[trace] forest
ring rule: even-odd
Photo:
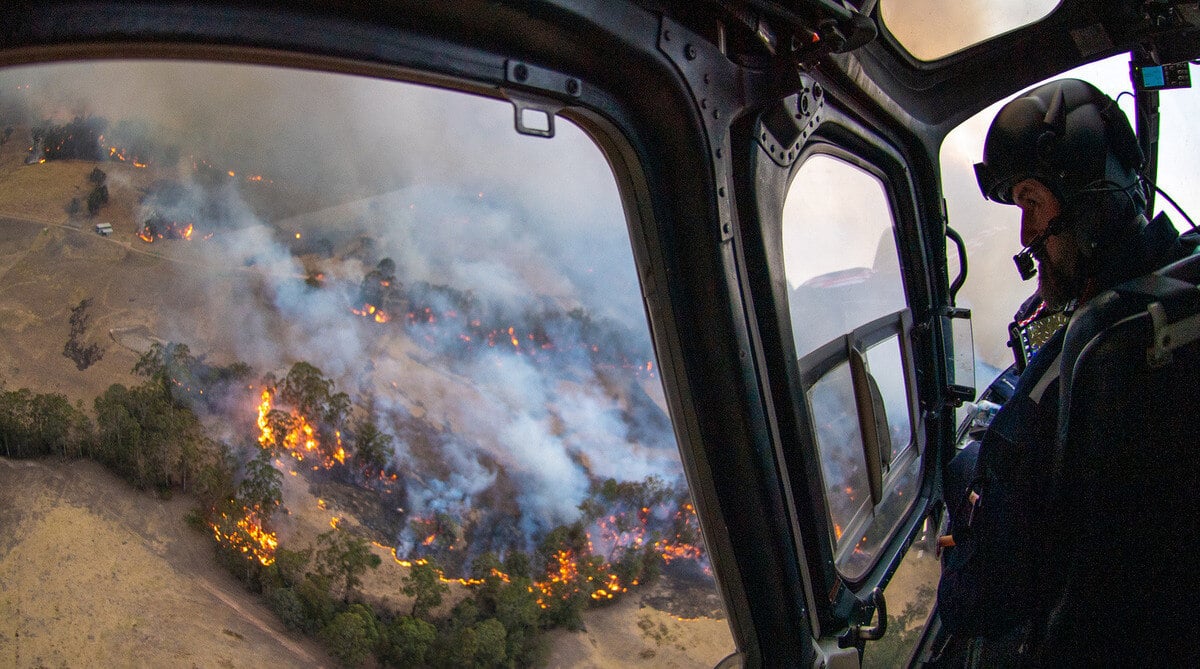
[[[437,556],[452,554],[452,546],[431,541],[419,557],[396,560],[409,567],[401,593],[413,602],[405,611],[370,605],[359,590],[363,573],[382,564],[368,537],[334,527],[306,546],[283,546],[272,528],[272,516],[283,504],[279,459],[310,457],[327,465],[327,474],[358,485],[398,478],[390,463],[392,437],[365,416],[356,416],[348,396],[312,364],[297,361],[282,379],[255,379],[253,369],[241,362],[215,367],[192,355],[186,344],[155,344],[132,368],[143,381],[133,387],[113,383],[88,408],[61,395],[0,387],[0,453],[9,458],[87,458],[102,464],[135,488],[162,496],[188,494],[197,503],[188,523],[212,536],[216,559],[252,591],[260,594],[287,628],[317,638],[340,663],[354,667],[373,657],[384,666],[477,667],[531,666],[544,663],[543,632],[558,627],[580,629],[585,608],[612,602],[631,586],[651,584],[674,557],[699,555],[698,529],[682,510],[665,524],[650,522],[651,509],[679,505],[680,491],[653,476],[641,482],[596,481],[577,521],[541,535],[532,550],[482,551],[455,565],[455,573],[448,577]],[[211,437],[200,416],[216,412],[231,397],[250,396],[260,388],[278,404],[260,415],[258,439],[232,444]],[[442,514],[408,520],[415,531],[462,539],[461,520]],[[466,586],[470,594],[439,615],[452,582]],[[304,453],[303,434],[315,453]]]

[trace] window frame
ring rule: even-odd
[[[754,158],[753,177],[757,183],[757,215],[763,226],[749,251],[762,254],[746,259],[751,266],[762,264],[751,272],[760,327],[773,329],[770,335],[761,329],[766,363],[774,370],[770,372],[774,417],[780,433],[778,450],[796,535],[796,549],[808,567],[806,576],[813,628],[821,639],[837,635],[857,621],[867,623],[873,609],[869,604],[872,588],[884,586],[931,511],[936,511],[941,492],[937,482],[940,436],[945,424],[939,412],[930,412],[938,392],[936,380],[941,359],[936,342],[928,334],[937,294],[927,268],[938,261],[936,244],[944,244],[940,238],[930,240],[921,222],[923,199],[917,191],[918,176],[902,148],[903,129],[864,125],[862,117],[841,106],[835,96],[827,96],[807,142],[794,162],[785,167],[775,164],[764,150]],[[880,549],[859,579],[849,580],[836,569],[832,522],[828,514],[814,425],[795,345],[782,247],[782,214],[787,194],[803,163],[815,154],[825,155],[866,171],[877,179],[884,191],[899,260],[904,300],[912,325],[902,342],[912,430],[920,441],[920,475],[911,504],[879,543]],[[881,318],[896,318],[897,311]]]
[[[857,536],[870,526],[876,510],[895,488],[897,482],[914,460],[926,453],[924,431],[919,429],[919,412],[911,339],[913,328],[911,311],[907,307],[859,326],[819,347],[799,360],[801,382],[810,415],[816,415],[809,400],[809,391],[830,372],[843,363],[851,366],[852,391],[855,398],[864,466],[867,470],[870,493],[861,503],[842,533],[842,537]],[[870,386],[862,381],[865,377],[856,372],[854,358],[856,353],[865,361],[866,354],[873,346],[886,342],[895,335],[900,343],[902,371],[909,415],[909,442],[885,464],[878,458],[878,471],[872,469],[871,455],[880,456],[877,451],[873,452],[867,437],[874,432],[878,407],[872,395]],[[835,563],[840,563],[857,543],[844,542],[834,533],[830,516],[830,540],[833,547]],[[830,513],[829,501],[822,467],[821,475],[827,515]],[[839,574],[856,584],[870,568],[850,578],[839,569]],[[915,495],[900,517],[908,516],[917,501]],[[871,407],[870,415],[863,414],[862,407]]]

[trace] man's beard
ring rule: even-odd
[[[1066,307],[1070,301],[1079,297],[1083,287],[1083,281],[1078,272],[1078,262],[1070,262],[1068,266],[1053,262],[1050,258],[1039,259],[1038,266],[1038,277],[1039,293],[1050,309],[1057,310]]]

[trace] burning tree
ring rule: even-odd
[[[252,563],[268,566],[274,562],[278,541],[277,535],[267,528],[270,517],[282,502],[282,476],[271,464],[269,453],[260,452],[245,465],[245,473],[234,497],[221,501],[212,512],[210,524],[214,537],[227,554],[235,559],[239,556]],[[246,566],[248,578],[251,574],[250,567]]]
[[[562,626],[573,630],[582,629],[582,612],[591,600],[605,598],[611,585],[611,578],[601,557],[590,553],[588,537],[581,522],[556,528],[543,539],[536,553],[536,557],[545,575],[544,580],[537,581],[533,584],[539,595],[536,602],[542,610],[542,619],[549,627]],[[598,593],[605,593],[597,597],[592,596]]]
[[[403,313],[407,304],[395,275],[395,262],[390,258],[385,258],[377,264],[376,268],[367,273],[360,286],[358,304],[361,305],[352,310],[355,314],[370,318],[380,323],[387,323],[398,313]]]
[[[259,411],[258,426],[260,430],[259,443],[264,449],[280,449],[302,462],[308,454],[319,458],[326,468],[345,463],[347,454],[342,443],[341,432],[350,410],[349,396],[343,392],[334,392],[334,381],[325,378],[321,370],[306,362],[296,362],[283,381],[277,384],[274,394],[270,388],[263,389]],[[276,398],[290,409],[281,409],[274,406]]]
[[[27,162],[42,162],[59,159],[99,160],[104,156],[101,149],[101,140],[108,121],[99,117],[77,117],[65,124],[56,124],[46,121],[43,125],[33,128],[31,132],[33,142]]]

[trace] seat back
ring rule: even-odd
[[[1200,426],[1193,414],[1193,399],[1200,389],[1200,258],[1197,254],[1096,297],[1073,317],[1064,338],[1059,432],[1047,492],[1050,535],[1046,542],[1044,580],[1047,602],[1043,629],[1046,666],[1070,664],[1200,666],[1200,644],[1190,637],[1194,632],[1192,607],[1200,594]]]

